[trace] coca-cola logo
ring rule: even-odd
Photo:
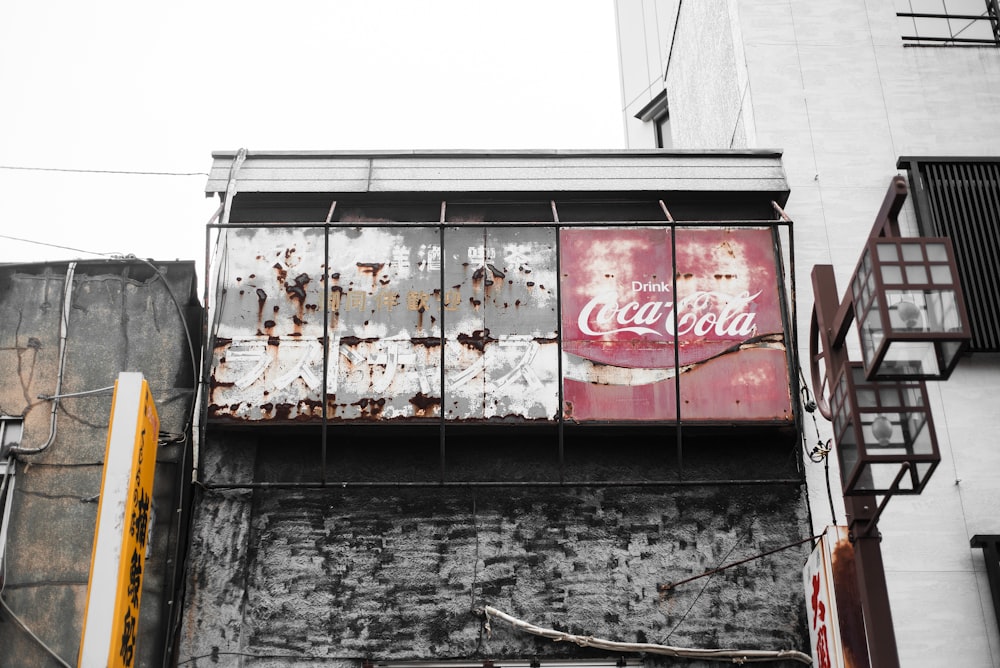
[[[632,301],[621,303],[617,292],[608,292],[592,298],[580,311],[577,321],[580,332],[590,336],[604,336],[618,333],[629,332],[642,336],[674,337],[675,306],[678,337],[690,335],[700,338],[736,339],[741,341],[756,334],[756,311],[754,301],[762,292],[745,292],[734,295],[716,291],[698,291],[682,298],[676,303],[668,300]]]

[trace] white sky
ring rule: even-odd
[[[507,0],[503,3],[468,0],[316,0],[287,2],[186,0],[155,4],[106,0],[96,2],[11,0],[0,5],[0,233],[0,263],[100,257],[94,253],[128,253],[162,260],[191,259],[203,263],[206,224],[219,201],[203,197],[206,176],[125,175],[8,169],[14,167],[153,172],[208,173],[212,150],[525,149],[624,148],[613,0]],[[68,250],[3,238],[18,237],[80,250]]]

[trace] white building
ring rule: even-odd
[[[814,264],[833,264],[842,296],[892,176],[904,174],[912,187],[899,221],[904,235],[943,229],[956,242],[975,334],[973,348],[947,383],[927,383],[943,459],[922,495],[893,497],[878,523],[901,666],[1000,666],[1000,637],[995,607],[1000,591],[989,586],[988,567],[998,568],[994,551],[991,565],[982,548],[969,546],[974,537],[1000,534],[1000,453],[994,437],[1000,424],[1000,356],[996,262],[1000,241],[1000,27],[996,0],[844,2],[705,0],[616,0],[624,118],[629,148],[699,149],[780,148],[791,192],[785,211],[794,220],[800,360],[808,378],[808,329],[812,298],[810,272]],[[835,458],[831,457],[835,508],[828,502],[823,465],[806,461],[814,529],[818,533],[835,518],[845,523]],[[818,442],[808,414],[803,423],[806,448]],[[819,418],[820,440],[831,436],[830,424]]]

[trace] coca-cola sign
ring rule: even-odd
[[[757,421],[782,421],[791,419],[787,366],[774,237],[771,229],[680,228],[673,244],[669,228],[582,228],[561,230],[562,347],[564,354],[564,411],[571,420],[655,420],[676,418],[676,385],[681,384],[682,419],[696,421],[736,420]]]

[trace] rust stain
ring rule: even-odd
[[[294,278],[294,283],[292,286],[285,282],[285,289],[289,296],[301,302],[305,299],[306,295],[305,287],[311,280],[307,274],[303,273]]]
[[[357,262],[356,265],[360,273],[371,275],[373,288],[378,280],[379,274],[386,264],[382,263],[371,262],[367,263],[361,262]]]
[[[408,400],[414,407],[414,417],[431,417],[437,414],[434,408],[441,406],[441,398],[428,396],[422,393],[417,394]]]
[[[471,348],[484,352],[486,343],[495,340],[490,338],[489,329],[483,330],[475,330],[471,335],[460,333],[456,337],[458,342]]]
[[[282,267],[280,263],[276,263],[272,266],[276,271],[277,278],[280,283],[284,284],[287,279],[287,271]]]
[[[359,419],[371,419],[378,420],[383,410],[387,399],[383,398],[375,399],[371,398],[362,398],[350,405],[357,406],[360,410]]]

